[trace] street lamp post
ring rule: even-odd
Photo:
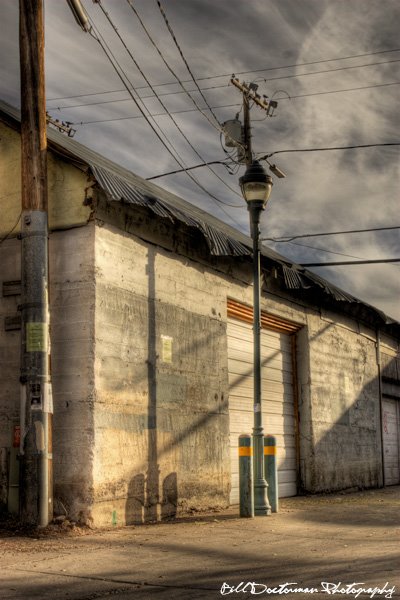
[[[264,467],[264,440],[262,420],[261,373],[261,346],[260,341],[261,325],[260,292],[260,217],[262,212],[265,208],[272,189],[272,178],[265,171],[261,164],[257,161],[253,161],[247,168],[245,173],[240,179],[240,186],[250,214],[251,235],[253,242],[253,343],[254,361],[253,365],[254,407],[253,445],[254,457],[253,461],[254,469],[254,511],[256,516],[263,516],[271,514],[271,507],[268,500],[267,490],[268,486],[265,476]]]

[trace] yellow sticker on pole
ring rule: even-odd
[[[47,323],[33,322],[27,322],[26,325],[26,352],[48,352],[48,327]]]

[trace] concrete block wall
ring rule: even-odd
[[[56,513],[67,512],[72,519],[90,522],[90,507],[92,503],[93,405],[94,385],[93,379],[94,357],[94,224],[86,227],[51,234],[49,242],[50,270],[50,283],[52,376],[54,408],[53,435],[54,496]],[[9,469],[10,453],[13,426],[19,424],[20,414],[20,330],[5,331],[3,319],[19,315],[17,308],[21,301],[20,295],[0,296],[0,446],[3,450],[2,471]],[[3,282],[20,281],[20,240],[13,238],[0,244],[0,294]],[[7,473],[2,472],[0,498],[7,502]]]
[[[226,325],[221,316],[221,310],[226,311],[226,294],[220,296],[221,278],[210,270],[110,226],[96,228],[96,357],[95,452],[94,475],[95,505],[93,511],[95,522],[101,524],[138,522],[190,509],[198,510],[228,505],[230,473],[229,456],[228,386],[226,344]]]
[[[301,477],[303,490],[310,492],[331,491],[355,487],[362,488],[376,487],[382,484],[382,472],[379,382],[374,332],[365,330],[361,332],[356,322],[336,314],[326,315],[323,310],[320,315],[309,312],[307,320],[307,329],[300,334],[300,345],[303,355],[299,356]]]
[[[62,230],[50,234],[50,280],[52,367],[54,407],[54,471],[56,510],[66,510],[71,518],[99,525],[139,521],[190,509],[216,508],[228,504],[230,480],[229,447],[229,400],[226,328],[227,297],[252,305],[252,271],[249,259],[211,257],[201,233],[156,217],[148,210],[108,202],[98,191],[92,206],[92,184],[85,173],[49,152],[49,214],[51,226]],[[291,297],[271,281],[261,303],[264,310],[304,326],[297,335],[300,459],[302,489],[313,492],[381,485],[382,477],[378,374],[374,332],[356,322]],[[16,316],[19,296],[0,297],[0,506],[6,497],[7,463],[13,425],[19,421],[19,375],[20,331],[4,331],[4,317]],[[1,237],[14,226],[20,211],[18,202],[20,185],[20,140],[17,132],[0,123],[0,187],[2,202]],[[20,279],[20,242],[13,237],[0,243],[0,283]],[[397,350],[389,338],[382,342],[392,358]],[[96,201],[97,225],[90,221]]]
[[[52,371],[54,403],[54,461],[55,505],[60,513],[65,509],[72,518],[98,526],[138,522],[184,511],[223,507],[228,504],[230,483],[229,437],[229,398],[226,330],[228,297],[252,305],[251,264],[239,259],[205,259],[167,225],[157,228],[157,220],[149,224],[139,210],[126,219],[126,209],[120,206],[108,209],[107,221],[50,234],[50,246]],[[345,317],[266,292],[262,299],[262,309],[303,325],[297,336],[301,484],[304,491],[315,492],[381,485],[382,480],[378,374],[374,332]],[[19,331],[4,332],[0,327],[0,448],[10,448],[11,423],[19,418]],[[19,242],[13,238],[0,245],[1,282],[19,279]],[[19,297],[0,298],[0,317],[15,315]]]
[[[95,494],[93,516],[95,524],[129,523],[189,510],[216,508],[228,505],[230,488],[229,425],[229,393],[227,365],[227,299],[231,297],[252,305],[251,262],[232,258],[211,259],[203,249],[204,241],[195,230],[192,238],[167,221],[158,221],[138,208],[130,209],[119,203],[100,202],[97,211],[96,248],[96,377],[94,486]],[[300,323],[305,322],[304,310],[289,302],[268,295],[262,299],[262,308]]]
[[[0,465],[0,512],[7,509],[8,491],[8,483],[10,468],[10,460],[14,426],[19,424],[20,402],[20,387],[19,380],[20,358],[20,333],[19,329],[5,331],[5,318],[10,317],[16,317],[18,313],[17,308],[20,301],[20,295],[3,296],[3,282],[20,281],[20,242],[16,239],[9,239],[0,244],[0,451],[2,459]]]
[[[225,447],[229,422],[229,391],[226,379],[226,303],[228,297],[252,305],[252,289],[246,277],[246,266],[223,260],[208,266],[201,257],[182,255],[168,247],[168,227],[164,225],[158,232],[154,224],[152,235],[142,216],[128,220],[132,228],[130,233],[123,233],[124,223],[119,220],[125,209],[108,207],[107,220],[120,226],[101,223],[96,232],[96,377],[97,400],[95,415],[97,445],[95,469],[96,513],[100,522],[109,524],[112,514],[122,523],[159,513],[167,501],[162,492],[162,482],[170,476],[175,486],[172,513],[176,503],[182,508],[216,506],[225,503],[230,476]],[[351,319],[316,308],[307,307],[293,299],[278,297],[268,291],[262,298],[262,309],[304,325],[297,335],[300,459],[301,489],[311,492],[378,486],[382,481],[379,409],[379,390],[374,333]],[[194,453],[189,448],[203,449],[206,437],[213,440],[212,451],[202,467],[202,453],[196,459],[195,468],[184,461]],[[169,338],[171,342],[172,362],[162,359]],[[144,242],[137,236],[141,231],[153,240]],[[146,487],[153,476],[153,493]],[[215,441],[217,432],[221,440],[221,447]],[[212,391],[217,402],[213,409]],[[160,505],[152,511],[151,502]],[[210,472],[204,465],[210,465],[215,471]]]
[[[94,386],[94,324],[95,302],[94,263],[94,222],[89,226],[51,233],[49,246],[50,264],[51,343],[53,398],[54,402],[53,439],[54,494],[56,512],[63,514],[64,509],[71,518],[91,525],[91,507],[93,503],[93,461],[94,427],[93,411],[95,391]]]

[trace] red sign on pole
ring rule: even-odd
[[[21,429],[19,425],[15,425],[14,428],[13,442],[13,446],[14,448],[18,448],[20,447],[21,433]]]

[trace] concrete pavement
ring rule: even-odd
[[[239,519],[237,509],[230,509],[225,512],[184,518],[170,522],[102,531],[37,534],[34,538],[5,531],[0,533],[1,572],[0,577],[0,599],[5,600],[58,599],[79,600],[104,599],[115,597],[119,600],[136,599],[204,599],[265,597],[314,598],[400,598],[400,486],[385,489],[343,495],[300,497],[282,500],[279,514],[253,519]],[[371,588],[367,593],[359,590]]]

